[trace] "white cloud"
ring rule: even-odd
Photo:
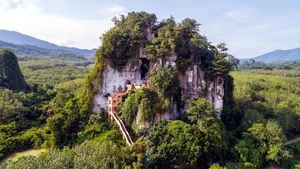
[[[108,14],[115,13],[122,12],[126,10],[126,8],[122,6],[116,5],[117,6],[113,6],[105,9],[105,13],[110,13]]]
[[[237,19],[244,19],[249,17],[249,15],[247,11],[241,10],[232,10],[234,11],[230,11],[226,13],[226,16],[230,17],[228,18]]]
[[[97,20],[98,19],[74,19],[60,16],[43,12],[37,4],[38,0],[0,0],[0,29],[4,29],[17,31],[26,34],[45,40],[55,43],[70,45],[77,47],[86,48],[96,48],[100,42],[99,38],[101,34],[112,26],[111,17],[106,18]],[[124,9],[119,6],[105,9],[108,11],[113,12],[117,12]]]
[[[23,5],[23,0],[1,0],[0,3],[0,7],[1,5],[2,9],[13,9]]]

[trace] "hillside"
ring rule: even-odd
[[[77,54],[80,55],[87,56],[85,57],[93,56],[96,50],[94,49],[89,50],[87,49],[77,49],[79,48],[61,46],[42,40],[38,39],[34,37],[17,32],[13,31],[4,30],[0,30],[0,40],[6,42],[15,44],[20,45],[28,45],[35,46],[41,48],[51,49],[58,50],[62,50],[72,52]]]
[[[28,87],[25,81],[18,64],[17,58],[14,53],[13,53],[7,50],[1,49],[0,50],[0,87],[3,87],[8,88],[14,90],[20,91],[24,91],[28,90]]]
[[[284,61],[291,61],[300,60],[300,48],[294,48],[296,49],[284,50],[277,50],[261,55],[254,58],[256,62],[257,61],[267,62]]]
[[[86,59],[82,55],[67,51],[58,49],[52,49],[42,48],[34,46],[28,45],[18,45],[10,43],[4,42],[5,41],[0,41],[0,48],[7,49],[13,51],[17,56],[21,57],[25,57],[44,58],[55,58],[63,60],[65,59],[72,60],[84,60]]]
[[[240,59],[242,63],[249,60],[249,59],[253,59],[257,62],[273,63],[278,62],[296,61],[299,61],[300,59],[300,48],[294,48],[296,49],[282,50],[277,50],[269,52],[265,54],[254,57],[255,58]]]

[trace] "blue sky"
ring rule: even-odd
[[[211,0],[151,0],[63,0],[0,0],[0,29],[14,30],[61,45],[72,46],[82,48],[97,48],[100,44],[99,36],[113,25],[111,21],[112,17],[132,11],[144,11],[156,14],[159,20],[173,15],[178,22],[187,17],[193,18],[202,24],[200,28],[200,33],[205,35],[214,45],[223,42],[227,43],[230,53],[239,58],[252,57],[277,49],[288,49],[300,47],[300,0],[294,0]]]

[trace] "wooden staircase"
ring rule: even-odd
[[[111,114],[111,115],[113,118],[117,123],[122,133],[123,137],[125,140],[127,145],[130,146],[134,143],[133,142],[132,139],[125,126],[123,122],[119,117],[119,116],[114,113]]]

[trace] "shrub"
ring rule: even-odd
[[[151,122],[152,122],[157,114],[162,113],[165,111],[164,106],[162,100],[154,90],[145,87],[145,88],[138,89],[128,95],[123,104],[121,109],[122,117],[125,121],[127,124],[131,124],[133,122],[134,118],[138,116],[137,121],[137,123],[142,123],[146,121]]]
[[[178,77],[176,69],[170,67],[168,68],[162,68],[156,71],[155,71],[150,74],[150,86],[153,88],[158,91],[158,93],[162,94],[162,96],[167,98],[172,99],[172,98],[177,101],[180,99],[180,86]]]

